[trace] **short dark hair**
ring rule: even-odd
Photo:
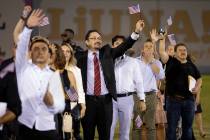
[[[186,44],[182,43],[179,43],[175,45],[174,48],[175,53],[176,52],[178,48],[178,47],[183,46],[187,49],[187,48]]]
[[[91,33],[95,32],[99,34],[100,36],[101,34],[98,30],[94,29],[93,30],[89,30],[86,34],[85,36],[85,40],[88,40]]]
[[[119,39],[122,39],[124,43],[125,39],[125,36],[121,35],[117,35],[113,37],[112,40],[112,46],[114,43],[115,42]]]
[[[31,38],[31,43],[29,49],[30,51],[34,43],[38,42],[42,42],[46,44],[48,47],[49,48],[50,43],[48,39],[44,37],[40,36],[33,36],[35,37]]]
[[[146,39],[145,43],[148,42],[154,43],[153,42],[149,37],[148,39]]]
[[[66,27],[65,31],[69,32],[73,34],[74,34],[74,33],[73,29],[67,28]]]

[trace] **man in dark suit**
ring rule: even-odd
[[[132,33],[130,37],[128,37],[126,41],[116,48],[112,48],[108,45],[102,46],[102,38],[100,33],[96,30],[91,30],[86,34],[85,39],[86,46],[88,47],[88,50],[77,54],[78,67],[80,67],[82,75],[83,83],[84,90],[86,94],[86,114],[82,121],[83,130],[84,134],[84,140],[94,140],[95,130],[96,125],[99,135],[99,140],[109,140],[110,136],[110,131],[112,120],[112,98],[117,101],[116,90],[114,68],[114,59],[124,54],[126,50],[132,47],[132,46],[139,37],[139,33],[141,32],[144,27],[144,20],[139,20],[136,24],[135,32]]]

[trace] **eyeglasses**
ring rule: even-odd
[[[101,42],[102,38],[100,37],[95,38],[97,37],[95,37],[90,38],[88,39],[95,40],[100,40]]]

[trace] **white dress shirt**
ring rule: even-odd
[[[76,81],[76,85],[77,91],[79,97],[78,99],[78,103],[82,103],[85,104],[85,94],[84,92],[82,80],[81,71],[77,66],[67,66],[66,68],[67,70],[72,72],[74,75]]]
[[[157,80],[164,79],[165,76],[164,71],[162,65],[160,61],[156,59],[155,60],[153,63],[154,63],[159,67],[160,71],[158,74],[153,73],[152,69],[151,68],[151,64],[147,63],[145,63],[141,57],[137,58],[139,59],[140,66],[143,77],[144,86],[144,90],[145,92],[149,92],[151,91],[156,92],[158,91],[157,84]]]
[[[52,76],[56,76],[56,73],[52,72],[47,65],[42,69],[28,60],[27,56],[30,37],[32,30],[27,28],[24,28],[23,32],[21,33],[21,37],[18,43],[18,46],[16,52],[16,57],[15,61],[17,80],[19,93],[22,104],[22,112],[18,119],[20,123],[21,123],[32,129],[34,125],[36,130],[44,131],[51,130],[55,129],[54,114],[58,113],[63,111],[65,106],[64,97],[63,90],[58,87],[62,87],[59,84],[57,89],[58,93],[54,94],[52,93],[54,105],[50,107],[49,107],[44,103],[43,99],[48,87],[49,81],[50,80]]]
[[[87,95],[94,95],[94,62],[93,60],[94,56],[92,51],[90,50],[88,50],[88,56],[87,71]],[[97,56],[97,57],[99,61],[100,72],[101,86],[101,94],[99,95],[103,95],[108,94],[108,90],[105,84],[103,72],[99,57],[99,51],[96,52]],[[134,31],[131,35],[131,38],[134,40],[139,40],[137,39],[141,36],[140,35],[135,33]]]
[[[120,57],[116,59],[115,64],[115,72],[116,84],[117,94],[122,94],[130,92],[137,92],[137,96],[138,96],[140,100],[145,100],[145,96],[143,86],[143,79],[140,67],[137,59],[125,55],[122,57]]]
[[[93,62],[94,55],[92,51],[90,50],[88,50],[88,57],[87,72],[87,95],[94,95],[94,60]],[[108,92],[107,88],[105,84],[103,72],[101,64],[99,58],[99,52],[96,52],[97,57],[99,61],[100,72],[101,86],[101,94],[99,95],[103,95],[108,94]]]

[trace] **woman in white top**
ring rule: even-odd
[[[74,53],[72,48],[69,44],[65,44],[61,46],[62,49],[66,58],[66,65],[65,69],[72,72],[73,73],[76,80],[76,84],[78,96],[79,96],[78,100],[78,104],[80,104],[81,109],[80,114],[80,118],[84,117],[86,108],[85,103],[85,95],[82,82],[81,71],[76,65],[76,60],[74,56]],[[80,120],[77,119],[73,117],[73,122],[74,138],[75,136],[76,140],[80,140],[81,139],[80,134]]]

